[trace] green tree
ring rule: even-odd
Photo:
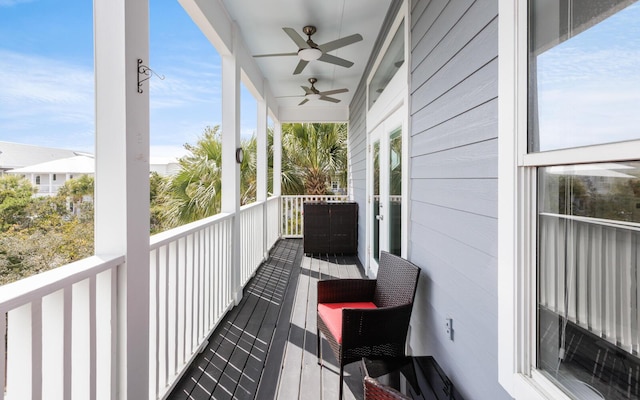
[[[155,172],[150,173],[150,230],[151,234],[159,233],[169,228],[168,222],[166,220],[166,214],[165,207],[168,197],[164,189],[168,184],[168,179]]]
[[[27,206],[36,190],[27,179],[13,175],[0,176],[0,230],[3,231],[24,219]]]
[[[282,181],[283,194],[301,194],[320,195],[329,193],[331,177],[338,176],[344,186],[346,182],[347,150],[346,142],[347,138],[347,124],[319,123],[294,123],[292,124],[283,124],[282,131],[283,158],[282,162],[283,170],[295,172],[291,175],[293,179],[289,182]],[[299,179],[302,183],[305,192],[300,193],[300,188],[297,183]]]
[[[78,214],[81,209],[80,205],[84,200],[85,198],[89,197],[93,198],[94,192],[94,178],[88,175],[83,175],[77,178],[67,180],[64,184],[58,191],[57,196],[68,199],[72,205],[72,210],[74,214]]]

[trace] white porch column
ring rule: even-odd
[[[95,254],[126,254],[126,264],[117,271],[118,296],[117,329],[117,355],[113,353],[112,362],[117,363],[116,369],[111,368],[112,389],[116,392],[105,397],[132,400],[149,400],[149,298],[150,294],[149,253],[149,87],[146,81],[142,87],[143,93],[138,93],[138,59],[149,65],[148,0],[94,0],[96,105]]]
[[[234,213],[231,243],[232,282],[236,304],[242,299],[240,252],[240,164],[235,161],[236,149],[240,147],[240,86],[241,78],[240,67],[232,51],[232,54],[221,54],[222,74],[222,192],[221,211],[225,213]],[[238,48],[237,28],[233,28],[233,50]]]
[[[257,161],[256,159],[257,167],[256,198],[257,202],[264,202],[267,198],[267,188],[268,168],[267,145],[267,106],[266,101],[261,100],[257,102]]]
[[[50,194],[54,193],[53,184],[53,173],[49,173],[49,194]]]
[[[256,150],[257,154],[256,161],[256,202],[262,202],[263,216],[263,228],[266,233],[268,220],[267,217],[268,208],[266,203],[268,186],[267,184],[268,174],[267,138],[267,104],[265,100],[259,100],[257,103],[257,143]],[[262,238],[262,253],[265,260],[268,258],[267,235],[263,233]]]
[[[280,122],[275,122],[274,126],[273,149],[273,196],[281,196],[281,184],[282,162],[282,126]]]

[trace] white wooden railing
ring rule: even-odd
[[[264,211],[265,203],[252,203],[241,208],[240,215],[240,230],[242,246],[240,248],[240,263],[241,269],[240,282],[243,287],[253,275],[265,256],[266,232],[264,228]]]
[[[282,233],[282,237],[295,238],[299,238],[303,237],[304,227],[304,223],[303,208],[304,202],[321,201],[346,201],[349,197],[346,195],[305,195],[303,196],[281,196]]]
[[[150,333],[150,393],[156,393],[158,399],[169,389],[205,342],[207,337],[227,311],[232,307],[235,293],[232,284],[231,244],[233,221],[233,215],[227,214],[218,215],[156,235],[151,238],[150,266],[151,270]]]
[[[118,302],[117,293],[119,268],[124,262],[123,256],[101,257],[94,256],[3,286],[0,290],[0,332],[6,332],[6,340],[0,344],[0,377],[5,377],[5,390],[0,390],[0,399],[18,400],[29,399],[111,399],[116,397],[117,360],[112,357],[117,354],[118,320]]]
[[[267,241],[266,248],[269,249],[273,247],[279,238],[280,236],[281,217],[280,212],[280,197],[272,197],[267,200],[266,210],[267,208],[266,225],[265,230],[266,228]]]
[[[638,280],[638,269],[640,262],[640,224],[634,223],[545,213],[540,215],[539,224],[540,236],[539,304],[634,355],[640,350],[640,286]]]
[[[118,399],[118,371],[119,333],[118,321],[122,318],[118,295],[124,275],[118,273],[126,258],[121,256],[92,257],[0,287],[0,332],[6,332],[6,344],[0,346],[0,377],[5,376],[5,390],[0,390],[0,400],[45,399]],[[150,238],[149,399],[162,399],[206,342],[207,337],[238,298],[238,293],[256,270],[280,235],[280,199],[276,198],[242,207],[239,215],[221,214],[161,233]],[[232,262],[234,218],[239,218],[240,262]]]

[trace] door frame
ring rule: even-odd
[[[408,50],[410,21],[409,17],[408,2],[404,1],[390,29],[373,66],[367,78],[366,95],[366,106],[369,106],[369,85],[398,28],[403,25],[404,47],[404,61],[377,99],[368,109],[366,115],[367,138],[366,149],[366,220],[365,224],[366,240],[366,253],[364,258],[365,270],[369,278],[376,278],[378,266],[372,256],[373,246],[373,228],[372,224],[373,214],[373,172],[372,149],[375,136],[384,131],[380,138],[386,141],[386,149],[390,148],[388,144],[390,135],[397,127],[401,127],[402,147],[402,174],[401,249],[401,256],[406,258],[409,253],[408,246],[409,242],[408,238],[410,215],[409,203],[410,195],[410,186],[409,182],[410,172],[409,151],[410,147],[409,122],[409,76],[410,54]],[[381,161],[383,156],[382,151],[383,147],[381,139]]]

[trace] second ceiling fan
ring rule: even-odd
[[[334,98],[328,96],[331,95],[348,92],[348,89],[345,88],[326,91],[320,91],[313,86],[317,82],[317,78],[310,78],[307,80],[311,83],[311,87],[301,86],[301,88],[305,91],[305,95],[291,97],[305,97],[298,105],[302,105],[306,103],[311,100],[321,100],[337,103],[341,100]]]
[[[316,44],[310,37],[316,32],[316,26],[304,26],[303,33],[308,36],[307,41],[293,29],[286,27],[282,28],[285,32],[295,43],[300,49],[296,52],[255,55],[255,57],[292,56],[298,56],[300,59],[293,73],[295,75],[300,74],[311,60],[317,60],[348,68],[352,66],[353,62],[344,59],[333,55],[327,54],[328,52],[357,42],[364,39],[360,34],[355,34],[320,45]]]

